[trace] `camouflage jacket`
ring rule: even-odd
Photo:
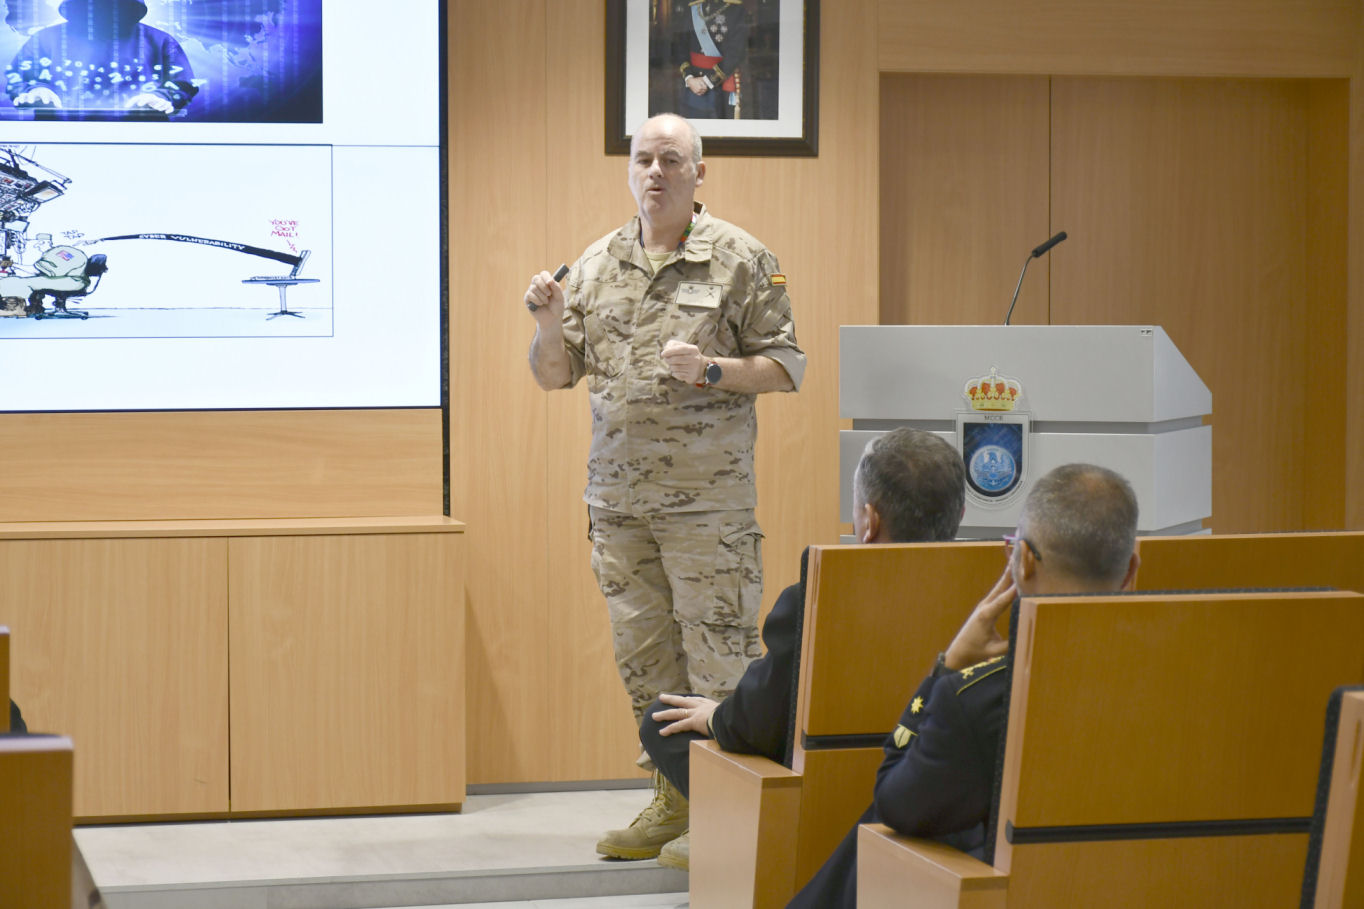
[[[694,386],[672,378],[661,357],[661,349],[670,338],[693,343],[708,357],[766,356],[781,364],[799,389],[806,358],[796,343],[789,300],[776,258],[744,230],[712,216],[698,203],[696,226],[678,250],[653,274],[641,245],[639,217],[590,246],[573,266],[567,280],[564,339],[572,370],[569,386],[587,377],[592,418],[592,437],[585,500],[592,505],[629,513],[754,508],[754,448],[756,437],[755,395]]]

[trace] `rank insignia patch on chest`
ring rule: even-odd
[[[676,301],[679,306],[704,309],[716,309],[721,303],[723,296],[723,287],[718,284],[699,282],[682,282],[677,289]]]

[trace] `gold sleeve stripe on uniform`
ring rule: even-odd
[[[989,671],[973,678],[955,692],[959,695],[968,688],[982,680],[1008,668],[1004,665],[1000,665]]]

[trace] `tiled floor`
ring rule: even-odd
[[[553,909],[676,909],[687,905],[685,873],[659,867],[655,861],[617,862],[597,857],[594,844],[604,830],[625,825],[650,799],[648,789],[607,790],[470,796],[460,814],[123,825],[78,828],[76,838],[110,909],[375,909],[401,906],[443,909],[448,906]]]

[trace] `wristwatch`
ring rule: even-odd
[[[932,669],[930,673],[930,677],[935,679],[940,677],[948,672],[945,661],[945,652],[940,652],[937,657]]]
[[[703,370],[701,380],[695,383],[697,388],[703,388],[717,384],[721,380],[723,373],[722,367],[714,360],[708,361]]]

